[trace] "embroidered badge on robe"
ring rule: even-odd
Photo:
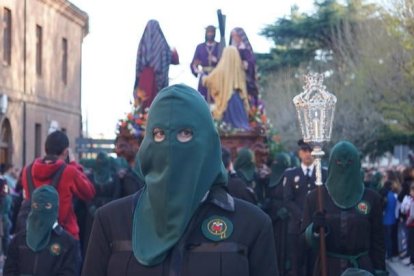
[[[356,207],[356,208],[361,214],[365,215],[369,214],[370,210],[370,205],[365,201],[361,201]]]
[[[231,221],[224,217],[214,216],[204,220],[204,221],[202,225],[202,232],[205,237],[210,240],[215,241],[220,241],[226,239],[232,234],[233,230],[233,225]]]
[[[49,250],[50,248],[50,253],[55,256],[59,256],[61,253],[61,245],[57,243],[53,243],[50,247]]]

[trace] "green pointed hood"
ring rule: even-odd
[[[326,184],[326,188],[334,203],[340,208],[346,209],[355,206],[362,198],[364,191],[364,185],[361,176],[361,165],[359,153],[356,147],[351,143],[347,141],[340,141],[333,148],[330,155],[328,169],[328,174]]]
[[[57,222],[59,201],[58,194],[55,188],[49,185],[44,185],[35,189],[31,198],[31,210],[28,216],[26,228],[27,228],[26,242],[28,247],[35,252],[42,250],[49,244],[51,233],[53,229],[53,224]]]
[[[248,182],[250,182],[254,180],[254,175],[256,167],[255,168],[254,156],[252,151],[248,148],[243,148],[238,151],[236,159],[234,163],[234,168],[238,176],[242,178]]]
[[[381,172],[377,172],[372,176],[371,183],[370,187],[375,190],[378,191],[380,191],[382,187],[382,182],[383,176]]]
[[[133,217],[132,244],[134,255],[139,262],[144,265],[155,265],[161,263],[168,254],[169,250],[175,245],[183,234],[197,208],[206,194],[213,185],[227,185],[227,172],[222,164],[220,139],[213,122],[209,107],[198,91],[185,85],[174,85],[163,89],[158,93],[150,108],[148,118],[145,136],[138,152],[138,157],[145,183],[145,187],[138,201]],[[190,137],[192,132],[192,138],[187,141],[178,141],[179,137]]]
[[[274,187],[279,183],[282,176],[285,170],[290,167],[290,158],[289,154],[285,153],[281,152],[283,153],[277,153],[275,156],[271,166],[271,172],[269,182],[269,187]]]

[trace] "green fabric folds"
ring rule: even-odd
[[[198,91],[185,85],[174,85],[163,89],[158,93],[149,110],[146,132],[138,153],[138,159],[145,182],[145,186],[139,199],[133,215],[132,244],[135,258],[142,264],[149,266],[158,264],[164,261],[169,251],[180,239],[203,198],[213,185],[227,185],[227,172],[222,164],[220,139],[207,104]]]
[[[44,185],[34,190],[31,199],[31,210],[28,216],[27,223],[27,229],[26,242],[28,247],[35,252],[42,250],[49,244],[50,238],[54,223],[57,222],[59,201],[58,194],[55,188],[49,185]]]
[[[340,141],[333,148],[329,159],[328,172],[326,187],[329,194],[336,206],[343,209],[347,209],[356,205],[362,198],[364,191],[364,185],[360,175],[361,167],[360,156],[358,151],[354,145],[347,141]]]
[[[290,167],[290,158],[289,154],[281,152],[276,154],[272,163],[271,168],[271,172],[269,182],[269,188],[274,187],[279,184],[282,176],[285,170]]]
[[[249,183],[253,181],[254,181],[254,176],[256,167],[255,166],[254,156],[252,151],[248,148],[244,147],[246,148],[243,148],[238,151],[236,159],[234,163],[234,168],[238,176]]]

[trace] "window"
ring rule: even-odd
[[[12,19],[11,10],[7,8],[4,8],[3,13],[3,27],[4,25],[3,32],[3,60],[7,65],[11,65],[11,58],[12,38]]]
[[[38,25],[36,25],[36,72],[38,76],[41,76],[42,74],[42,35],[43,37],[42,31],[42,27]]]
[[[68,43],[66,38],[62,38],[62,80],[64,84],[67,84],[67,75],[68,57]]]
[[[41,150],[41,138],[42,129],[41,124],[37,123],[35,125],[35,141],[34,148],[35,158],[40,157],[42,153]]]

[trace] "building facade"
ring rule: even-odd
[[[75,139],[81,135],[81,78],[82,42],[88,31],[88,15],[66,0],[0,0],[0,134],[0,164],[10,163],[18,166],[22,166],[30,162],[36,157],[44,155],[44,142],[50,128],[58,127],[67,133],[70,140],[71,147],[75,147]]]

